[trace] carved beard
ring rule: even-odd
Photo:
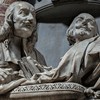
[[[89,35],[91,33],[84,28],[79,28],[81,29],[75,29],[75,31],[74,35],[83,35],[81,36],[85,35]]]
[[[75,31],[73,33],[74,37],[78,39],[79,40],[84,40],[92,37],[92,35],[91,31],[87,31],[85,28],[81,28],[79,29],[75,29]]]

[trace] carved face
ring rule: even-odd
[[[31,11],[29,5],[28,5],[24,3],[25,4],[19,4],[16,8],[15,6],[13,19],[14,23],[14,29],[15,27],[14,33],[15,35],[23,38],[27,38],[31,36],[33,31],[36,26],[36,21],[34,13]]]
[[[85,14],[80,14],[77,18],[76,16],[74,27],[74,33],[73,33],[75,37],[76,38],[80,41],[82,41],[82,40],[90,38],[94,36],[95,34],[96,24],[94,18],[92,16]]]

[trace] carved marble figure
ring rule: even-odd
[[[86,13],[82,13],[75,18],[70,26],[67,31],[67,37],[69,41],[70,44],[72,44],[72,46],[65,54],[62,58],[62,59],[58,65],[57,68],[50,70],[51,71],[46,71],[42,73],[38,73],[34,74],[31,80],[25,81],[27,82],[22,83],[23,85],[26,84],[46,83],[51,82],[71,82],[78,83],[86,87],[91,87],[93,88],[86,90],[89,92],[93,91],[91,90],[92,89],[96,90],[100,90],[100,37],[98,33],[98,30],[97,25],[95,19],[91,15]]]
[[[7,10],[5,16],[5,20],[4,24],[1,28],[0,33],[0,94],[3,94],[16,87],[20,85],[35,84],[40,83],[44,83],[65,82],[71,82],[78,83],[88,88],[86,91],[87,93],[93,92],[92,89],[96,91],[100,91],[100,37],[98,34],[98,30],[96,22],[94,18],[90,14],[84,13],[83,13],[79,15],[75,18],[70,26],[67,31],[67,37],[69,41],[69,42],[72,46],[65,54],[62,58],[62,59],[56,68],[47,67],[44,58],[39,51],[36,50],[34,46],[37,40],[36,25],[35,13],[34,8],[31,4],[25,2],[19,1],[21,2],[16,2],[10,5],[10,6]],[[96,96],[98,96],[100,92],[95,92]]]
[[[34,63],[37,61],[42,65],[47,65],[43,56],[35,47],[35,43],[37,42],[37,38],[36,25],[35,11],[34,7],[30,4],[26,2],[22,1],[17,1],[19,2],[15,2],[9,6],[5,14],[5,18],[4,25],[1,27],[0,32],[0,94],[4,93],[16,87],[21,83],[27,79],[29,79],[33,74],[38,72],[42,72],[42,68],[38,68],[38,70]]]

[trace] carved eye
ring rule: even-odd
[[[77,17],[76,23],[82,22],[84,18],[80,17],[78,19]]]
[[[25,14],[23,10],[20,10],[19,13],[20,15],[24,15]]]
[[[94,24],[94,20],[90,20],[89,22],[92,26]]]
[[[29,14],[29,12],[27,10],[21,9],[19,12],[20,15],[25,16]]]
[[[94,20],[88,19],[87,18],[87,23],[93,25],[94,25]]]
[[[20,9],[19,14],[23,14],[23,10],[21,10]]]

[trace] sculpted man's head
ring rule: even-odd
[[[70,44],[76,43],[74,42],[81,41],[87,39],[88,39],[97,35],[98,34],[98,30],[96,22],[93,16],[89,14],[85,13],[83,13],[79,15],[75,18],[70,26],[67,31],[67,35],[69,40],[69,42],[73,42]]]
[[[33,7],[26,3],[22,3],[17,5],[16,4],[16,8],[14,8],[14,12],[13,17],[14,26],[15,30],[14,31],[16,32],[14,32],[16,36],[17,36],[21,37],[26,38],[30,36],[31,36],[33,31],[36,26],[36,19],[33,17],[35,17],[34,8],[31,8]]]
[[[5,14],[5,20],[4,25],[2,29],[3,30],[2,32],[7,35],[12,33],[14,35],[18,37],[24,38],[28,38],[32,36],[33,35],[36,39],[37,37],[35,32],[36,30],[36,20],[35,11],[34,7],[30,4],[26,2],[22,1],[17,1],[19,2],[15,2],[10,5],[7,10]]]

